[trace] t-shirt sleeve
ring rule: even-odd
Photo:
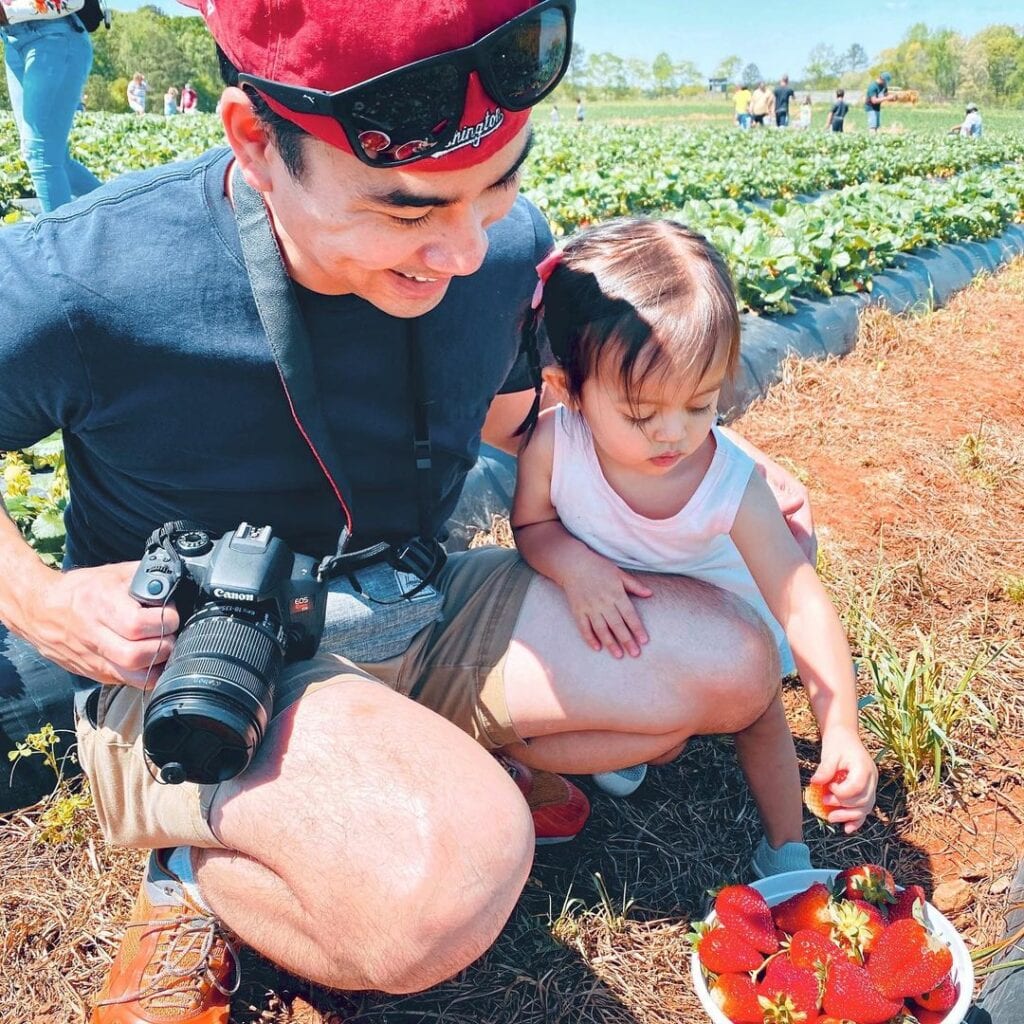
[[[518,356],[500,389],[498,394],[507,394],[533,389],[535,385],[529,367],[528,359],[525,347],[521,344]],[[536,267],[551,250],[555,243],[549,225],[539,210],[531,202],[528,207],[534,232],[533,260],[532,267]],[[550,352],[546,336],[542,329],[538,338],[541,365],[546,365],[550,360]],[[522,317],[530,315],[529,301],[532,296],[532,284],[524,305]],[[535,275],[531,274],[531,279],[535,279]]]
[[[32,445],[59,428],[72,427],[87,413],[90,391],[82,357],[67,318],[44,235],[33,226],[5,228],[0,233],[0,371],[0,450],[14,450]]]

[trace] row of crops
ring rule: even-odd
[[[579,131],[538,125],[523,189],[544,212],[557,236],[585,224],[624,214],[673,214],[709,236],[730,261],[743,308],[774,313],[792,311],[794,297],[816,297],[870,289],[873,276],[914,249],[943,242],[988,239],[1024,218],[1024,132],[1003,132],[980,139],[921,134],[844,136],[821,132],[736,132],[720,126],[692,128],[669,123],[657,125],[595,126]],[[72,135],[71,150],[102,178],[192,156],[224,141],[219,121],[210,115],[170,118],[98,114],[81,116]],[[13,121],[0,121],[0,212],[10,199],[32,194],[31,180],[19,157]]]

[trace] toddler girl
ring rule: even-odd
[[[805,559],[752,459],[716,423],[719,392],[734,372],[739,352],[739,322],[731,279],[722,257],[703,237],[670,220],[631,218],[612,221],[582,231],[538,267],[541,280],[526,331],[532,342],[543,322],[555,362],[542,371],[543,381],[561,404],[537,413],[538,403],[526,425],[511,520],[521,556],[536,570],[560,585],[583,637],[593,649],[637,656],[648,639],[639,609],[650,594],[639,571],[679,574],[701,579],[740,595],[760,613],[777,638],[784,672],[795,661],[821,733],[821,761],[812,781],[827,782],[843,769],[847,777],[833,786],[829,820],[853,831],[862,824],[873,805],[877,772],[858,735],[855,681],[843,627],[812,567]],[[757,805],[764,832],[752,866],[762,876],[810,867],[809,851],[803,843],[800,779],[793,742],[777,695],[773,729],[759,728],[756,741],[737,734],[737,755]]]

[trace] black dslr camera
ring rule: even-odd
[[[143,747],[165,783],[218,783],[236,776],[248,766],[270,720],[275,689],[285,663],[311,658],[318,647],[324,626],[328,586],[317,579],[315,559],[293,553],[269,528],[243,524],[216,540],[190,523],[171,522],[154,531],[130,586],[131,595],[143,605],[161,606],[173,596],[183,622],[173,653],[154,689],[144,715]]]

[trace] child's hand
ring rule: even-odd
[[[571,579],[563,581],[563,587],[573,616],[585,641],[596,651],[606,648],[615,658],[622,658],[624,650],[634,657],[640,655],[640,645],[647,643],[649,639],[630,596],[651,597],[653,592],[638,579],[603,557],[595,554],[581,562]]]
[[[864,746],[855,730],[833,731],[822,737],[821,761],[810,783],[827,783],[845,769],[846,777],[830,786],[830,793],[824,797],[824,803],[831,808],[828,818],[829,823],[844,824],[845,833],[852,833],[860,827],[873,808],[878,774],[874,760]]]

